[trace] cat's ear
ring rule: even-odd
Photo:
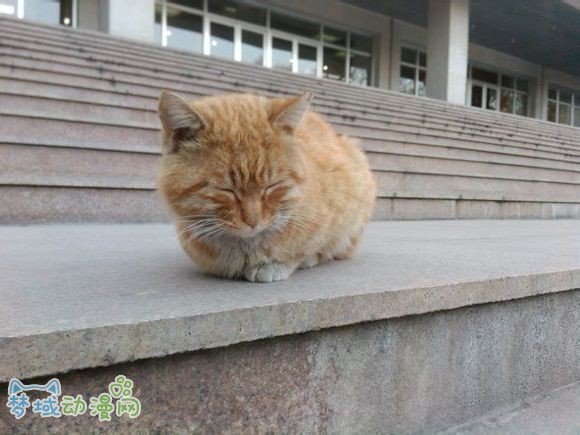
[[[273,100],[271,108],[270,120],[274,126],[294,131],[299,124],[310,105],[312,100],[312,93],[308,92],[300,96],[293,97],[285,100]]]
[[[194,139],[200,129],[207,125],[203,118],[185,99],[174,93],[167,91],[162,91],[159,100],[159,115],[166,137],[166,144],[169,152],[175,152],[179,147],[180,143],[187,139]]]

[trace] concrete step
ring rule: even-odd
[[[428,139],[432,142],[447,145],[471,143],[497,147],[504,149],[530,150],[536,153],[543,152],[546,157],[554,155],[558,156],[564,160],[576,161],[580,162],[580,150],[576,151],[571,148],[534,145],[528,145],[506,141],[489,141],[479,138],[474,138],[468,134],[452,134],[443,130],[437,131],[432,129],[408,126],[391,122],[386,123],[382,126],[370,127],[361,127],[359,122],[350,120],[345,121],[343,117],[328,116],[329,120],[336,126],[339,132],[366,139],[383,139],[387,134],[389,139],[403,141],[413,140],[417,138]],[[145,115],[150,122],[135,122],[112,117],[114,110],[109,114],[107,110],[94,107],[95,114],[94,118],[96,122],[109,122],[120,126],[124,125],[148,128],[158,128],[158,123],[153,114]],[[64,109],[64,113],[58,115],[64,119],[84,121],[85,118],[74,112],[74,105],[69,108],[58,100],[55,105]],[[39,102],[26,103],[24,107],[20,109],[15,105],[5,103],[2,113],[9,115],[33,112],[26,107],[33,106]],[[115,82],[112,86],[119,92],[123,93],[130,90],[126,87]],[[54,74],[54,79],[64,84],[69,80],[61,74]],[[77,77],[83,86],[92,87],[87,81],[92,80],[85,77]],[[159,91],[147,90],[148,95],[157,96]],[[6,95],[1,98],[8,103],[14,97]],[[55,100],[48,100],[48,106],[51,113],[59,113],[50,110],[50,104]],[[129,112],[129,116],[142,116],[133,111],[134,115]],[[99,120],[98,113],[105,119]],[[92,110],[89,106],[82,110]],[[130,89],[135,87],[129,84]],[[47,79],[47,74],[42,75]]]
[[[94,34],[85,35],[81,32],[71,34],[67,34],[65,39],[60,38],[61,42],[69,43],[73,41],[82,45],[77,51],[82,54],[86,52],[85,46],[99,50],[106,46],[106,49],[101,51],[106,54],[120,48],[123,55],[133,55],[137,52],[155,57],[163,60],[170,59],[174,62],[178,61],[182,62],[192,59],[191,53],[183,54],[170,50],[162,50],[148,46],[129,44],[109,38],[101,38],[97,45]],[[498,114],[469,108],[471,123],[481,118],[487,122],[492,120],[492,125],[509,125],[518,129],[535,130],[540,138],[547,135],[545,128],[538,128],[538,124],[535,120],[531,122],[522,117],[503,114]],[[421,109],[435,109],[434,114],[450,112],[452,121],[458,115],[462,117],[464,113],[458,112],[456,107],[432,100],[421,98],[411,98],[411,101],[407,101],[407,96],[402,97],[409,107],[418,104]],[[205,57],[197,58],[204,63],[204,68],[209,69],[217,67],[217,73],[225,77],[229,75],[224,69],[224,65],[228,65],[227,71],[232,70],[237,74],[242,73],[247,73],[252,67]],[[558,126],[546,123],[539,123],[550,126],[549,129],[558,134],[567,136],[571,138],[575,137],[574,129],[566,126]],[[339,89],[342,93],[351,91],[341,84],[330,81],[318,81],[313,82],[327,89],[334,90]],[[278,71],[272,71],[271,73],[283,79],[290,77],[292,82],[307,83],[312,83],[312,78],[298,77]],[[366,93],[365,97],[370,97],[371,101],[377,97],[376,92],[358,88],[352,93],[354,98]],[[25,29],[23,34],[37,39],[37,29]],[[388,94],[390,98],[401,99],[402,95],[395,93],[383,92],[377,95]],[[250,80],[260,79],[262,75],[256,76],[255,74],[246,77]],[[50,38],[44,38],[43,41],[54,39],[54,30],[50,29]],[[17,23],[18,32],[22,32],[21,23]],[[70,48],[70,44],[63,47]]]
[[[535,138],[537,140],[545,135],[545,132],[537,132],[539,133]],[[97,59],[93,57],[90,57],[92,66],[94,66],[94,63],[97,62]],[[111,60],[103,67],[106,69],[110,67]],[[67,53],[68,58],[70,59],[70,49]],[[227,77],[224,77],[224,80],[227,80]],[[83,50],[83,54],[85,52],[84,48]],[[490,126],[488,124],[488,131]],[[529,132],[525,133],[529,135]],[[534,136],[530,136],[533,138],[535,137]],[[35,48],[34,46],[31,48]],[[118,65],[118,62],[114,62],[117,63]],[[236,81],[238,80],[236,79],[235,79]],[[149,66],[148,64],[147,67]],[[473,124],[473,119],[472,122]],[[572,137],[574,136],[569,136]]]
[[[544,182],[540,181],[511,179],[485,176],[461,175],[453,175],[430,173],[391,171],[376,171],[375,176],[378,194],[387,197],[409,196],[417,198],[448,198],[452,196],[459,199],[464,198],[511,201],[534,201],[551,202],[555,201],[580,203],[580,185],[576,183],[556,182]]]
[[[137,74],[141,74],[142,68],[127,74],[117,73],[107,73],[102,69],[95,73],[95,66],[81,67],[67,65],[66,72],[62,71],[65,63],[51,63],[43,61],[26,59],[19,59],[11,61],[11,66],[15,67],[30,68],[56,72],[61,72],[82,77],[91,77],[111,81],[116,86],[117,82],[127,84],[133,91],[138,92],[139,88],[134,86],[147,85],[156,88],[172,88],[176,90],[186,90],[181,88],[176,88],[179,82],[183,83],[183,80],[170,79],[162,80],[163,75],[159,73],[140,79]],[[414,128],[425,131],[440,130],[447,134],[455,133],[461,136],[469,135],[487,142],[495,140],[500,140],[508,144],[514,142],[514,133],[501,132],[497,133],[490,129],[480,128],[474,129],[469,125],[463,125],[459,127],[455,127],[449,123],[431,125],[425,117],[420,120],[415,119],[415,123],[409,124],[410,120],[400,121],[395,118],[389,118],[388,124],[410,125]],[[191,92],[196,92],[195,88],[199,89],[199,94],[233,91],[231,86],[221,80],[216,84],[214,77],[205,73],[205,79],[201,73],[196,76],[195,83]],[[547,147],[561,148],[579,152],[580,150],[574,143],[569,144],[564,141],[545,141],[537,136],[531,136],[524,138],[517,138],[515,142],[530,145],[542,144]],[[366,117],[357,119],[356,112],[351,111],[343,112],[339,117],[343,119],[356,119],[357,123],[371,127],[384,125],[385,120],[373,122]],[[240,82],[236,80],[233,84],[236,91],[251,91],[256,89],[252,86],[242,86]],[[192,86],[186,86],[188,90]],[[50,62],[58,62],[54,60]]]
[[[30,185],[84,187],[140,188],[149,189],[154,188],[154,180],[159,162],[159,154],[124,152],[79,148],[14,144],[0,144],[0,184],[9,185]],[[535,184],[541,181],[548,184],[552,182],[580,184],[580,173],[568,171],[535,168],[451,159],[369,152],[368,156],[372,169],[376,171],[378,177],[384,178],[386,173],[413,173],[470,177],[497,178],[506,180],[506,188],[510,189],[509,181],[533,180]],[[388,180],[384,182],[388,184],[393,180]]]
[[[528,130],[440,102],[421,102],[404,96],[261,69],[257,78],[255,68],[197,56],[187,56],[137,44],[132,53],[126,43],[102,36],[42,28],[37,36],[21,23],[10,22],[0,53],[0,152],[3,158],[1,182],[3,195],[18,205],[2,214],[2,222],[17,222],[17,208],[26,222],[89,221],[110,222],[119,217],[123,222],[163,220],[166,216],[154,196],[154,175],[160,149],[156,102],[160,87],[168,87],[191,97],[228,90],[261,90],[270,95],[279,95],[281,83],[285,93],[308,86],[318,94],[315,109],[325,114],[339,132],[359,138],[367,151],[379,185],[379,197],[375,219],[472,218],[533,218],[578,217],[580,200],[580,143],[558,127],[544,129],[547,133],[534,133],[545,126],[536,123]],[[124,200],[128,207],[143,197],[143,206],[123,213],[106,208],[84,210],[73,202],[85,193],[95,196],[98,188],[100,197],[112,195],[111,203]],[[34,199],[35,205],[15,198],[18,193]],[[71,208],[70,214],[62,213],[66,206]]]
[[[0,200],[9,207],[0,208],[0,225],[24,225],[42,223],[107,223],[168,222],[168,211],[156,191],[148,188],[115,188],[107,187],[26,185],[22,185],[0,185]],[[467,195],[454,195],[447,192],[439,197],[435,195],[422,197],[414,193],[397,192],[397,195],[378,197],[373,215],[373,220],[417,220],[440,219],[580,219],[580,206],[577,202],[504,199],[471,198]],[[111,184],[111,179],[107,178],[102,184]]]
[[[102,74],[109,72],[112,74],[120,68],[117,63],[113,64],[112,59],[105,63],[94,58],[92,62],[83,62],[71,63],[71,56],[67,54],[66,56],[53,54],[45,56],[42,52],[31,57],[37,60],[43,60],[51,62],[58,62],[64,64],[69,64],[73,69],[80,64],[91,70],[97,69]],[[454,119],[451,123],[448,119],[444,124],[447,129],[453,129],[455,125],[460,125],[462,130],[470,130],[483,132],[490,136],[496,134],[493,126],[481,124],[474,126],[473,121],[467,125],[458,123]],[[154,77],[164,77],[173,83],[184,80],[183,71],[175,70],[173,75],[162,74],[157,70],[145,76],[149,80]],[[132,68],[128,68],[120,69],[132,77],[139,76],[144,76],[143,70],[151,66],[143,64]],[[535,134],[527,132],[520,132],[515,134],[516,137],[522,136],[528,140],[532,140],[536,142],[543,139],[543,134]],[[10,51],[11,57],[18,57],[28,59],[32,56],[26,56],[21,44],[18,49],[14,48]],[[415,114],[409,114],[406,118],[420,120],[423,124],[429,123],[430,119],[421,118]],[[210,79],[206,85],[210,88],[217,85],[211,82],[211,77],[205,72],[200,75]],[[371,114],[378,111],[367,107],[365,117],[369,119]],[[392,108],[390,115],[396,117],[401,116],[401,112]],[[343,111],[346,116],[353,116],[353,111]],[[354,114],[362,111],[360,107],[354,106],[355,109]],[[378,115],[384,115],[390,109],[387,107]],[[558,144],[562,142],[560,141],[553,139],[551,144]],[[499,134],[505,136],[504,132],[500,129]],[[549,141],[551,140],[548,136],[545,140]],[[195,76],[199,80],[201,76]],[[36,45],[34,48],[38,49]],[[381,120],[385,118],[380,117]]]
[[[85,223],[89,222],[108,223],[164,222],[169,220],[167,210],[157,192],[151,189],[127,188],[102,188],[55,186],[0,185],[0,203],[10,205],[0,208],[0,225],[24,225],[36,223]]]
[[[578,381],[577,344],[580,259],[577,254],[580,232],[577,221],[424,221],[370,223],[355,258],[296,272],[289,280],[269,285],[211,278],[197,272],[178,245],[172,225],[61,225],[0,227],[0,297],[3,301],[0,328],[0,383],[15,377],[30,383],[44,383],[50,376],[61,380],[63,394],[96,396],[120,373],[135,381],[134,396],[141,400],[143,412],[137,419],[113,418],[108,427],[117,432],[173,431],[261,432],[338,433],[431,433],[479,418],[492,411]],[[0,407],[0,432],[89,432],[96,420],[88,414],[74,418],[44,419],[28,415],[17,421],[5,406]]]
[[[491,200],[452,196],[436,198],[428,198],[414,197],[404,192],[397,192],[397,197],[378,197],[373,216],[374,220],[419,220],[442,219],[465,219],[469,220],[480,219],[580,219],[580,207],[579,203],[503,200],[495,199]]]
[[[1,115],[0,120],[0,141],[4,143],[22,144],[67,146],[74,147],[81,143],[84,147],[96,149],[131,151],[138,151],[156,153],[160,152],[160,134],[157,129],[144,127],[133,127],[92,122],[88,120],[76,120],[56,119],[52,117]],[[40,136],[38,132],[43,132]]]
[[[552,182],[562,182],[580,184],[580,170],[572,171],[549,169],[542,169],[538,167],[522,166],[517,166],[512,163],[508,164],[500,164],[481,161],[470,161],[462,159],[455,159],[438,157],[409,155],[405,154],[366,152],[372,169],[406,172],[412,172],[435,173],[451,175],[496,177],[504,179],[519,179]]]
[[[39,186],[84,187],[104,187],[126,189],[146,189],[150,190],[155,188],[155,177],[160,160],[160,154],[137,153],[64,147],[4,144],[0,144],[0,185]]]
[[[75,103],[86,103],[98,113],[107,115],[109,107],[113,113],[118,113],[117,107],[127,107],[136,113],[136,117],[140,117],[142,111],[152,111],[156,110],[157,99],[152,97],[129,96],[125,94],[97,90],[88,88],[41,83],[22,80],[0,78],[0,100],[7,101],[13,97],[22,98],[26,96],[31,96],[33,100],[22,104],[38,105],[45,97],[54,100],[62,107],[75,106],[74,114],[79,111],[87,111],[86,107],[79,106]],[[440,156],[463,157],[471,159],[481,159],[485,161],[513,162],[519,164],[544,167],[549,167],[574,170],[578,166],[566,162],[550,152],[529,151],[510,148],[477,144],[467,142],[453,146],[448,142],[433,143],[420,137],[411,140],[407,139],[395,143],[387,137],[380,140],[366,138],[362,145],[367,149],[375,151],[396,152],[416,152],[424,155],[436,157]],[[14,111],[23,111],[12,107]],[[118,122],[119,118],[115,117],[114,121]]]
[[[103,121],[119,122],[119,108],[125,105],[131,108],[127,113],[131,123],[137,122],[145,115],[152,123],[156,122],[156,114],[146,115],[147,109],[152,111],[157,102],[155,98],[129,97],[125,95],[60,85],[40,84],[28,81],[0,80],[0,91],[6,95],[6,100],[16,97],[24,107],[13,104],[9,111],[16,113],[44,114],[62,110],[70,117],[79,113],[92,111],[104,116]],[[502,146],[492,146],[477,144],[465,141],[460,144],[454,144],[447,142],[432,143],[420,137],[413,139],[406,138],[398,142],[392,142],[390,136],[379,139],[365,138],[362,144],[366,149],[379,152],[418,152],[422,155],[437,157],[456,157],[487,161],[508,162],[533,166],[575,170],[577,166],[558,158],[555,154],[548,152],[520,150]],[[53,99],[55,103],[56,110],[44,110],[44,104],[52,104]],[[84,102],[88,104],[87,95],[94,101],[88,107],[76,103]],[[25,91],[36,95],[28,102],[25,98]],[[63,97],[56,97],[55,93],[64,93]],[[67,101],[71,102],[70,109]],[[86,115],[84,118],[93,119]],[[109,110],[114,116],[109,115]],[[109,103],[115,103],[112,107]]]
[[[155,176],[159,161],[158,154],[123,152],[76,148],[7,144],[0,144],[0,184],[9,185],[27,185],[92,187],[135,188],[153,189]],[[542,200],[540,185],[550,186],[556,194],[559,185],[580,185],[580,174],[566,171],[544,170],[493,164],[380,153],[368,153],[369,159],[380,186],[387,186],[398,191],[393,185],[399,182],[397,175],[417,174],[421,176],[431,175],[439,177],[462,178],[459,182],[463,188],[468,188],[462,177],[479,179],[488,178],[503,180],[502,186],[512,199],[517,197],[517,190],[511,182],[533,181],[534,193],[528,197]],[[433,194],[423,184],[414,185],[416,191],[425,195]],[[449,188],[448,193],[452,192],[458,195],[467,194],[464,190],[459,191]],[[498,192],[487,191],[488,199]],[[552,200],[558,199],[557,195],[550,198]],[[566,201],[570,198],[559,198]],[[477,187],[481,190],[481,182]]]

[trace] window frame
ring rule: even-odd
[[[549,83],[546,92],[545,121],[562,125],[567,125],[576,128],[580,128],[580,127],[575,126],[575,116],[576,108],[580,108],[580,98],[576,97],[580,95],[579,90],[575,90],[552,83]],[[570,111],[570,124],[559,122],[560,105],[568,106]],[[556,105],[555,121],[548,120],[548,108],[550,102],[554,102]],[[571,99],[570,103],[560,101],[560,97],[561,91],[567,91],[571,93]],[[556,90],[556,99],[552,99],[549,95],[550,89]]]
[[[78,0],[71,0],[71,15],[69,24],[61,23],[59,18],[58,24],[66,27],[77,28],[78,22]],[[27,0],[16,0],[16,7],[13,16],[19,19],[26,19],[25,13]],[[59,7],[62,7],[62,5],[59,1]]]
[[[425,97],[427,94],[427,83],[425,78],[424,88],[425,92],[423,96],[419,94],[419,81],[420,71],[425,71],[425,77],[427,77],[428,67],[427,52],[426,47],[415,44],[406,42],[401,42],[399,49],[398,82],[398,92],[408,95],[412,95],[421,97]],[[407,67],[414,68],[415,71],[414,76],[414,93],[412,94],[401,91],[401,67]],[[403,61],[402,57],[404,49],[407,49],[416,51],[416,57],[414,65],[409,62]],[[425,53],[426,63],[425,67],[420,65],[420,54]]]
[[[242,31],[246,30],[264,35],[264,53],[262,67],[272,68],[272,44],[273,38],[285,39],[292,42],[292,73],[298,73],[299,51],[300,44],[309,46],[316,49],[316,75],[304,75],[323,79],[324,53],[324,48],[328,47],[346,51],[344,82],[356,85],[360,85],[351,81],[350,66],[351,56],[356,55],[370,58],[371,62],[368,79],[366,86],[373,86],[375,62],[374,47],[368,53],[362,50],[350,49],[352,31],[318,21],[314,22],[320,28],[320,37],[315,39],[289,33],[271,27],[271,11],[287,14],[289,12],[268,7],[264,7],[266,14],[266,25],[262,26],[209,12],[209,0],[203,0],[203,9],[196,8],[174,3],[170,0],[156,0],[155,5],[161,7],[161,47],[167,47],[167,7],[198,15],[203,18],[203,45],[202,54],[211,56],[211,39],[210,28],[212,22],[232,27],[234,28],[234,56],[233,61],[241,62],[242,44]],[[339,28],[347,33],[347,47],[324,42],[324,29],[327,25],[334,28]],[[372,39],[372,35],[368,35],[363,32],[353,32],[361,35]],[[310,21],[301,17],[297,17],[302,20]]]
[[[531,108],[530,99],[530,78],[511,73],[504,73],[503,71],[492,69],[488,67],[469,63],[468,70],[466,96],[466,106],[475,108],[520,116],[529,117]],[[473,68],[483,69],[497,74],[498,79],[496,84],[480,80],[473,79]],[[503,90],[513,92],[512,112],[505,112],[501,110],[501,94]],[[482,86],[482,107],[471,105],[472,93],[473,85]],[[517,94],[524,95],[527,100],[525,115],[516,113],[516,105],[515,103]],[[497,104],[495,109],[491,109],[487,108],[487,97],[488,89],[494,89],[497,93]],[[517,80],[526,80],[528,83],[528,91],[522,91],[517,89]],[[514,86],[510,88],[502,85],[503,76],[512,78],[514,81]]]

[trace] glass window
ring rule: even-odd
[[[527,102],[528,98],[527,95],[519,93],[515,93],[515,114],[523,116],[527,116]]]
[[[415,68],[407,66],[402,65],[400,71],[400,90],[401,92],[414,95],[415,93],[415,76],[416,72]]]
[[[162,45],[228,59],[235,59],[247,63],[263,65],[265,59],[271,60],[272,67],[309,75],[319,76],[322,62],[322,77],[345,80],[347,76],[350,83],[370,85],[372,77],[372,62],[373,38],[330,26],[326,26],[295,16],[268,10],[257,5],[251,0],[156,0],[154,12],[154,40]],[[419,63],[426,65],[425,54],[413,49],[408,49],[412,54],[415,72],[421,75],[420,85],[413,84],[413,88],[424,94],[426,72],[419,72]],[[268,12],[272,31],[271,44],[266,38]],[[225,16],[234,20],[231,24],[226,20],[224,25],[216,15]],[[254,30],[250,25],[244,25],[244,21],[259,25]],[[72,4],[73,0],[60,0],[62,4],[67,2]],[[45,0],[57,4],[59,0]],[[202,13],[205,6],[209,15]],[[302,38],[313,38],[312,43]],[[419,82],[417,75],[413,81]],[[25,0],[38,2],[42,0]]]
[[[572,92],[567,90],[561,89],[560,88],[559,93],[560,102],[571,103],[572,101]]]
[[[342,47],[346,47],[347,43],[347,32],[342,30],[336,29],[328,26],[324,26],[324,32],[323,39],[325,43],[342,46]]]
[[[557,90],[554,88],[549,88],[548,94],[548,98],[551,99],[556,100],[557,98]]]
[[[558,123],[565,124],[571,124],[571,106],[566,104],[559,104],[558,117]]]
[[[234,59],[234,28],[232,27],[213,22],[211,23],[210,38],[210,54],[218,57],[228,59]]]
[[[514,107],[514,93],[515,92],[503,89],[502,88],[501,93],[500,109],[502,112],[509,113],[513,113]]]
[[[426,64],[426,53],[424,52],[419,52],[419,62],[420,66],[424,67],[428,66]]]
[[[580,127],[580,108],[578,107],[577,106],[574,110],[574,126],[576,127]]]
[[[556,118],[557,106],[556,102],[552,101],[549,101],[548,104],[548,110],[547,117],[548,121],[555,122],[556,122]]]
[[[48,0],[26,0],[24,11],[24,17],[27,19],[53,25],[58,25],[60,22],[60,1]]]
[[[513,88],[514,88],[515,81],[513,77],[509,76],[503,75],[501,77],[501,83],[502,87]]]
[[[263,65],[264,45],[264,37],[262,34],[245,30],[242,30],[241,58],[242,62],[244,62],[259,65]]]
[[[350,82],[361,85],[369,85],[370,83],[371,70],[372,66],[372,61],[371,57],[359,55],[351,55],[350,60]]]
[[[471,99],[471,105],[475,107],[482,107],[483,94],[483,90],[482,86],[478,85],[474,85],[472,86]]]
[[[516,82],[516,86],[517,90],[525,92],[528,92],[528,80],[524,79],[520,79],[518,78]]]
[[[292,42],[284,39],[274,37],[272,40],[272,67],[276,68],[281,69],[292,71],[293,54],[292,53]]]
[[[155,42],[159,44],[163,43],[162,42],[162,7],[160,4],[156,4],[155,7],[155,15],[154,34]]]
[[[498,106],[498,93],[497,89],[491,88],[487,88],[486,107],[487,109],[492,110],[497,110]]]
[[[201,53],[203,48],[203,20],[201,16],[181,11],[173,8],[167,7],[167,46],[169,47],[192,51]]]
[[[337,79],[344,80],[346,71],[346,51],[344,50],[336,49],[328,47],[324,47],[323,70],[323,76],[327,78]]]
[[[317,75],[317,48],[309,45],[299,44],[298,53],[298,72],[303,74],[312,75]]]
[[[420,69],[419,72],[418,91],[418,95],[421,96],[425,96],[426,94],[426,70]]]
[[[472,69],[472,78],[475,80],[496,84],[498,83],[498,74],[491,71],[486,70],[474,67]]]
[[[201,10],[203,10],[203,0],[169,0],[170,3],[173,3],[184,6],[194,8]]]
[[[261,8],[250,5],[245,2],[232,0],[209,0],[208,7],[210,12],[235,19],[253,23],[259,25],[266,26],[266,9]]]
[[[302,20],[289,16],[281,14],[275,12],[271,12],[271,28],[293,34],[315,39],[319,39],[320,35],[320,25],[312,22]]]
[[[350,48],[356,50],[368,53],[372,53],[373,44],[372,37],[365,36],[351,33],[350,38]]]
[[[422,96],[426,96],[426,69],[424,65],[426,65],[426,53],[417,49],[403,46],[401,48],[401,61],[399,87],[401,92]]]
[[[575,106],[580,107],[580,91],[577,91],[574,96]]]
[[[18,5],[17,0],[0,0],[0,14],[15,15],[17,14],[17,9]]]
[[[401,61],[407,63],[409,63],[415,65],[417,62],[417,50],[405,47],[401,47]]]

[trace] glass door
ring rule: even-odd
[[[318,69],[318,50],[316,46],[314,46],[302,43],[298,43],[297,64],[297,72],[301,74],[316,76]]]
[[[491,110],[498,110],[498,102],[499,88],[485,83],[473,81],[470,84],[470,90],[469,95],[470,105],[473,107],[485,108]]]
[[[55,25],[60,24],[68,26],[73,26],[73,0],[25,0],[23,4],[23,15],[25,19],[41,22],[46,24]]]
[[[301,38],[273,35],[271,41],[271,67],[307,75],[317,76],[320,68],[320,49],[316,44],[310,43]]]
[[[248,30],[241,28],[241,61],[247,63],[258,65],[264,65],[264,46],[265,38],[263,33]]]
[[[210,21],[210,55],[229,60],[234,60],[235,54],[234,46],[235,36],[235,27],[212,21]]]
[[[271,64],[272,68],[281,69],[289,71],[293,71],[294,56],[293,41],[278,37],[272,37]]]

